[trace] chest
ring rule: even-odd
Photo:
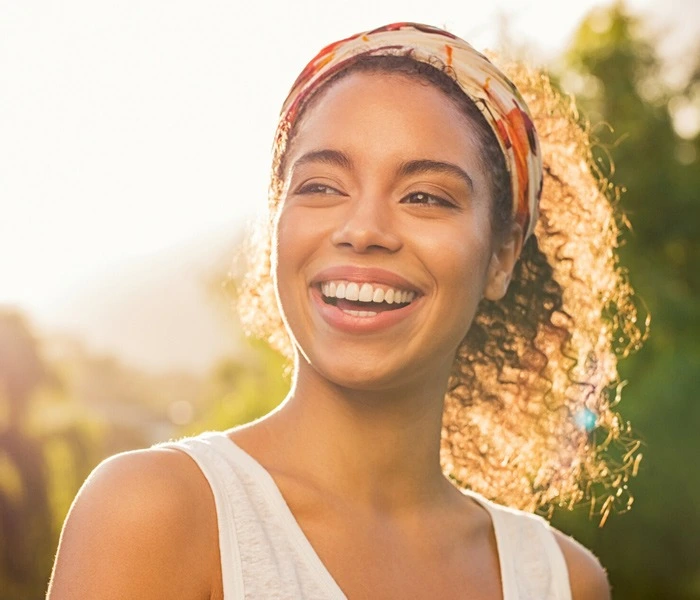
[[[386,600],[412,598],[418,600],[422,599],[499,600],[503,599],[498,553],[492,528],[470,533],[448,528],[427,531],[397,531],[395,527],[379,523],[366,524],[350,521],[330,523],[314,519],[301,519],[300,526],[325,567],[349,600]]]

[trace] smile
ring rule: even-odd
[[[359,317],[372,317],[381,312],[394,310],[404,307],[412,302],[417,295],[414,291],[391,287],[376,283],[335,280],[321,283],[320,288],[324,302],[340,309],[347,314]]]

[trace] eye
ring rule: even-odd
[[[433,206],[455,207],[454,202],[437,195],[424,192],[413,192],[402,198],[401,202],[407,204],[415,204]]]
[[[320,183],[315,183],[311,182],[302,185],[297,189],[296,194],[315,194],[338,195],[342,195],[342,193],[336,189],[328,185]]]

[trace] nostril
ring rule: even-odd
[[[395,235],[382,231],[348,231],[346,227],[344,230],[334,233],[331,238],[331,242],[337,247],[350,249],[356,252],[396,252],[402,245],[399,239]]]

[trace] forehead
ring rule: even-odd
[[[343,146],[377,152],[382,149],[387,153],[395,153],[407,155],[428,154],[420,157],[455,161],[480,158],[480,144],[478,131],[457,105],[444,91],[423,80],[403,74],[358,72],[349,74],[323,88],[309,103],[295,126],[288,154],[293,155],[312,149]]]

